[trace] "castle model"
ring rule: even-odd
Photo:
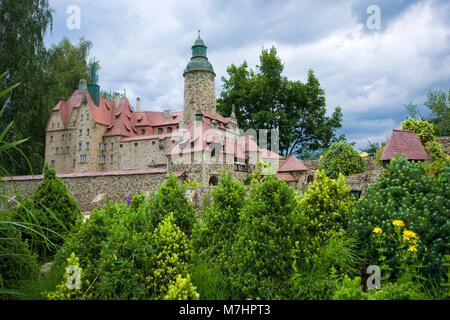
[[[207,56],[207,47],[199,35],[192,48],[192,57],[184,71],[184,112],[162,111],[142,111],[141,99],[137,98],[136,105],[132,107],[126,97],[115,94],[111,100],[101,95],[97,79],[96,70],[91,70],[92,84],[87,84],[86,80],[80,80],[79,88],[70,97],[67,101],[60,101],[54,108],[47,125],[46,138],[45,160],[48,165],[55,168],[58,174],[142,170],[171,172],[183,179],[196,180],[205,186],[216,184],[222,171],[228,170],[241,180],[254,170],[258,160],[272,163],[278,172],[278,177],[291,183],[300,183],[307,169],[302,162],[295,157],[285,159],[277,153],[264,148],[259,147],[252,135],[241,135],[233,107],[230,117],[224,117],[216,112],[215,72]]]

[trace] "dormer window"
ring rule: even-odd
[[[143,129],[141,131],[142,135],[145,135],[146,131],[147,130]]]
[[[168,127],[167,129],[168,133],[172,133],[173,130],[172,127]]]
[[[158,128],[158,134],[163,134],[163,128]]]

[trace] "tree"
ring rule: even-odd
[[[28,203],[29,205],[20,206],[17,211],[17,221],[30,221],[39,228],[42,233],[57,247],[63,244],[65,236],[81,221],[81,211],[76,201],[72,196],[62,180],[57,177],[54,169],[45,167],[44,172],[44,179],[35,192],[33,196],[32,203]],[[40,254],[41,258],[45,258],[48,255],[53,255],[56,251],[54,247],[49,247],[44,241],[32,242],[32,248]],[[23,231],[25,238],[33,238],[33,233]]]
[[[335,138],[335,130],[342,126],[342,113],[340,107],[336,108],[331,116],[326,116],[326,104],[324,92],[312,69],[308,73],[308,80],[306,84],[299,81],[292,81],[283,76],[284,66],[277,54],[277,50],[273,47],[269,50],[262,50],[260,58],[260,64],[257,68],[256,72],[249,68],[246,62],[239,66],[233,64],[227,70],[229,78],[222,77],[223,90],[218,101],[218,111],[225,116],[229,116],[234,105],[238,122],[242,130],[279,129],[280,151],[287,156],[294,154],[301,154],[301,149],[308,148],[314,150],[328,146]]]
[[[238,230],[236,236],[236,240],[231,251],[231,257],[228,262],[228,271],[230,282],[234,293],[233,298],[274,299],[287,298],[289,289],[289,280],[291,272],[291,262],[290,251],[292,246],[293,232],[293,212],[296,205],[296,200],[294,192],[285,182],[270,176],[261,182],[253,186],[250,197],[242,211]]]
[[[49,56],[47,66],[46,68],[49,74],[51,80],[51,86],[48,90],[50,97],[50,102],[55,104],[61,100],[66,100],[73,92],[78,85],[80,79],[89,79],[89,74],[88,61],[89,52],[93,44],[82,37],[77,45],[73,45],[68,38],[64,38],[61,42],[52,46],[49,51]]]
[[[436,127],[438,136],[446,136],[450,135],[450,88],[447,92],[440,90],[435,90],[437,91],[430,90],[427,95],[427,100],[424,105],[430,110],[430,115],[429,119]]]
[[[196,251],[207,260],[218,265],[220,270],[223,270],[233,243],[235,238],[236,231],[239,225],[240,212],[243,206],[246,193],[246,188],[241,183],[234,179],[230,173],[223,173],[220,179],[219,185],[214,188],[211,192],[213,202],[211,206],[205,209],[204,218],[204,223],[198,228],[194,242]]]
[[[47,0],[1,0],[0,5],[0,70],[8,70],[8,76],[3,80],[3,84],[7,86],[20,82],[21,84],[14,92],[9,102],[4,115],[4,120],[8,123],[14,119],[16,124],[9,133],[10,140],[20,140],[30,138],[22,147],[24,152],[29,158],[34,171],[40,171],[43,166],[45,130],[49,115],[50,107],[48,90],[50,86],[50,80],[45,69],[47,58],[47,54],[44,44],[44,38],[52,23],[52,13]],[[3,165],[9,168],[12,174],[25,174],[29,172],[29,167],[27,161],[19,161],[19,156],[3,159]]]
[[[150,219],[153,227],[156,228],[164,219],[168,214],[173,213],[174,215],[175,222],[180,229],[188,235],[190,235],[194,224],[196,220],[196,212],[192,205],[186,197],[185,190],[180,184],[177,177],[171,174],[153,196],[147,205],[147,209],[150,213]]]
[[[328,177],[333,178],[337,178],[341,174],[347,176],[363,172],[367,170],[367,165],[365,162],[351,145],[344,141],[340,141],[334,143],[327,149],[322,158],[319,168],[323,170]]]

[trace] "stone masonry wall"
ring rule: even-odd
[[[184,121],[187,125],[193,123],[196,111],[200,110],[205,113],[216,114],[215,78],[215,77],[212,73],[200,71],[187,73],[185,76],[184,91]]]

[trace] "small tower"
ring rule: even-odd
[[[195,115],[199,110],[203,113],[216,114],[215,75],[213,67],[209,61],[207,55],[207,47],[200,36],[200,30],[198,35],[199,36],[192,47],[192,57],[185,70],[183,75],[185,80],[184,85],[184,124],[193,124],[195,119]]]

